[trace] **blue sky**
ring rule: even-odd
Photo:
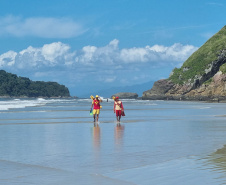
[[[41,0],[37,1],[25,0],[18,1],[14,0],[0,0],[0,68],[9,72],[35,80],[50,81],[55,81],[68,87],[72,95],[81,96],[85,94],[116,86],[127,86],[144,83],[157,80],[168,77],[173,68],[178,67],[195,51],[209,39],[212,35],[216,33],[225,25],[226,13],[225,14],[226,2],[223,0],[163,0],[95,0]]]

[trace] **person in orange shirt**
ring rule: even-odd
[[[101,105],[100,107],[100,102],[102,102],[101,97],[100,99],[98,95],[96,95],[96,97],[92,102],[91,109],[90,109],[91,111],[93,107],[93,114],[94,122],[97,121],[97,123],[99,119],[100,109]]]
[[[117,97],[115,98],[114,107],[114,113],[116,113],[116,118],[119,123],[121,118],[123,111],[124,113],[124,109],[123,106],[122,101],[119,100],[119,97]]]

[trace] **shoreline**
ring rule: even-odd
[[[74,96],[66,97],[68,96],[64,97],[54,97],[56,96],[50,97],[46,97],[42,96],[34,97],[20,96],[0,96],[0,99],[13,99],[17,98],[22,99],[28,99],[41,98],[45,98],[50,99],[48,98],[61,99],[72,99],[72,98],[76,99],[79,97]]]
[[[140,97],[132,99],[134,100],[144,100],[163,101],[173,101],[190,102],[195,102],[212,103],[226,103],[226,97],[187,97],[183,96],[177,97],[157,96],[154,96],[150,97]],[[48,99],[89,99],[89,97],[85,98],[80,98],[76,96],[64,97],[46,97],[42,96],[36,97],[18,96],[20,97],[14,96],[0,96],[0,99],[35,99],[39,98]],[[124,100],[130,100],[133,98],[124,98]],[[108,99],[112,99],[110,98],[105,98]]]

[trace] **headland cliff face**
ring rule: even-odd
[[[201,47],[188,58],[184,63],[181,68],[175,68],[170,75],[169,79],[163,79],[158,81],[154,83],[152,89],[143,92],[142,99],[159,100],[202,100],[206,101],[211,100],[226,100],[226,26],[224,26],[219,32],[212,37]]]

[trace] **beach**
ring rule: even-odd
[[[226,132],[226,104],[220,103],[187,102],[173,101],[127,100],[122,100],[126,116],[122,118],[121,123],[117,124],[113,108],[113,100],[104,99],[98,124],[94,125],[93,118],[89,114],[91,99],[41,99],[0,99],[0,184],[4,185],[21,184],[39,184],[44,185],[69,184],[94,184],[147,185],[152,184],[165,185],[182,184],[217,185],[226,183],[226,160],[225,156]]]

